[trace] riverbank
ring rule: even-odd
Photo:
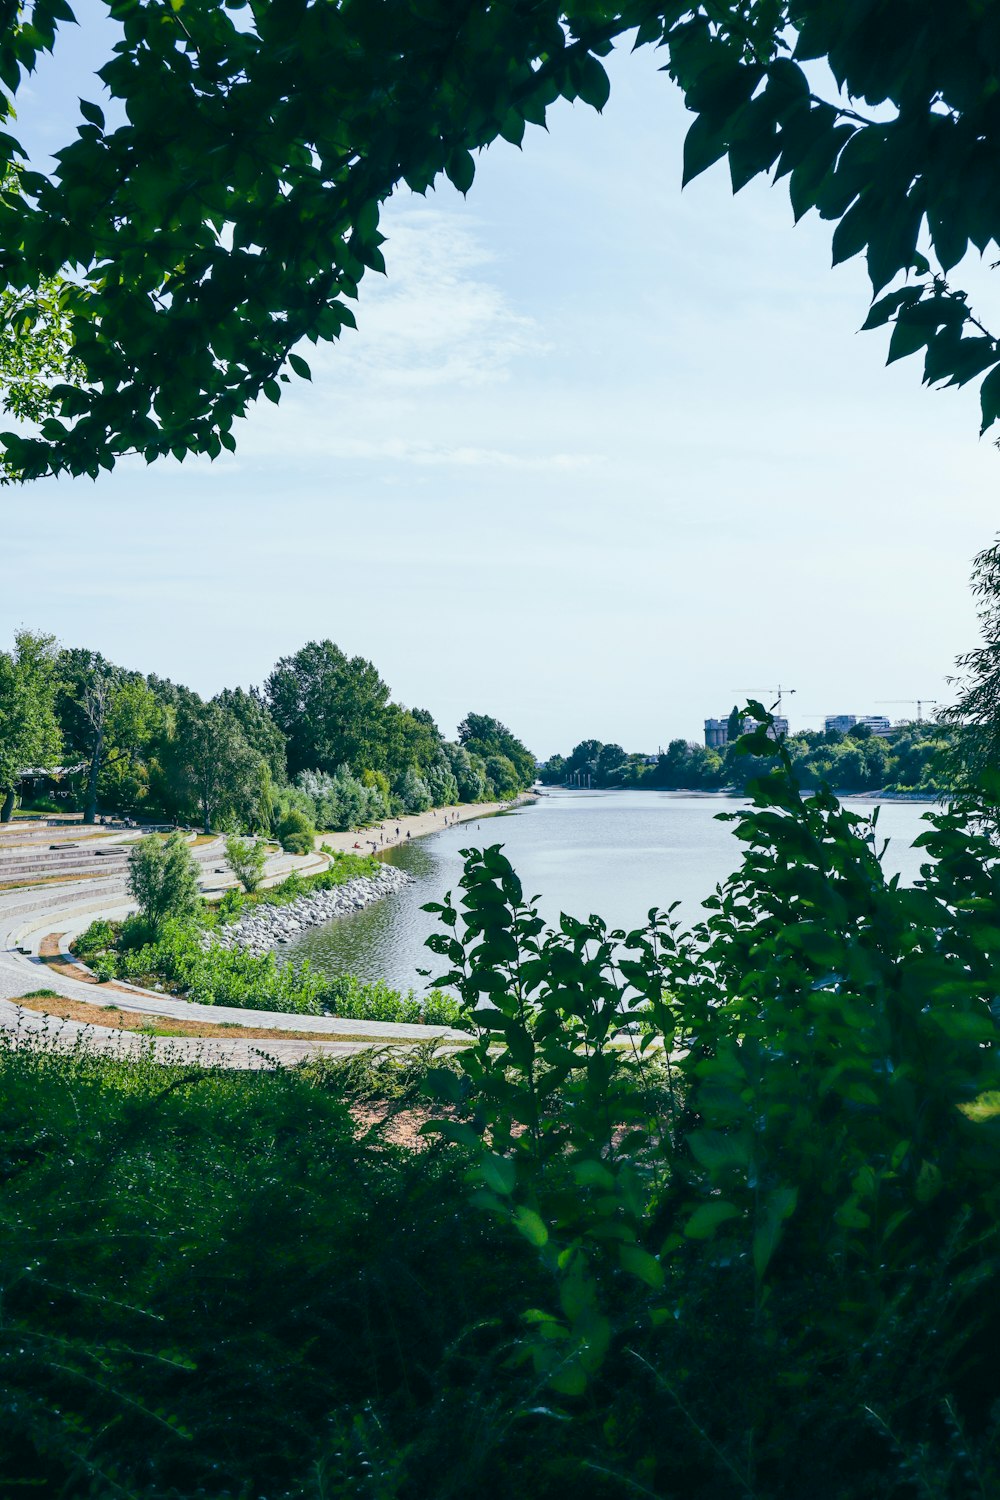
[[[229,949],[238,947],[258,956],[285,944],[296,934],[311,926],[322,925],[334,918],[358,911],[411,883],[411,876],[391,865],[384,863],[373,877],[361,876],[331,888],[308,891],[289,903],[280,905],[260,902],[232,923],[204,936],[205,946],[214,944]]]
[[[326,832],[316,835],[316,850],[325,845],[333,849],[377,854],[385,850],[463,823],[475,823],[516,807],[536,802],[538,793],[529,792],[505,801],[465,804],[389,819],[362,831]]]

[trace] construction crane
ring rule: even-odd
[[[914,705],[918,708],[917,718],[917,722],[923,722],[923,715],[922,711],[925,704],[930,707],[936,706],[939,700],[932,700],[926,697],[909,700],[880,700],[880,706],[899,705]]]
[[[777,695],[776,702],[772,706],[780,715],[783,695],[793,695],[797,690],[793,689],[783,688],[780,684],[776,687],[767,687],[751,689],[737,689],[738,692],[773,693]]]

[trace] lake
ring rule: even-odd
[[[413,874],[415,883],[363,911],[305,931],[280,951],[283,961],[308,959],[325,973],[353,973],[366,981],[383,978],[397,988],[424,988],[418,970],[440,963],[423,945],[436,923],[420,907],[456,888],[462,871],[461,849],[500,843],[519,874],[527,897],[538,893],[540,913],[552,924],[563,910],[580,918],[596,912],[614,926],[639,927],[651,906],[665,907],[677,899],[683,903],[680,915],[690,924],[698,919],[700,903],[738,865],[741,849],[730,825],[716,816],[748,805],[742,798],[669,792],[596,792],[551,790],[536,803],[483,820],[464,823],[386,852],[385,859]],[[922,854],[910,847],[922,828],[921,819],[933,803],[889,801],[880,805],[879,832],[890,843],[883,862],[888,873],[899,873],[908,884],[918,877]],[[861,813],[873,808],[869,799],[844,800]]]

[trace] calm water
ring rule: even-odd
[[[740,799],[669,792],[552,792],[535,804],[476,823],[465,823],[387,852],[386,858],[415,876],[414,884],[365,910],[309,930],[282,950],[282,958],[309,960],[327,973],[351,972],[366,980],[384,978],[398,988],[424,987],[417,970],[440,962],[422,946],[436,924],[420,907],[456,887],[462,871],[461,848],[500,843],[519,874],[527,895],[538,894],[542,916],[554,923],[562,910],[583,918],[596,911],[614,926],[640,926],[651,906],[665,907],[677,899],[683,903],[680,915],[689,922],[697,920],[699,904],[739,862],[740,848],[728,823],[718,821],[716,814],[747,805]],[[889,874],[899,872],[907,882],[918,877],[921,855],[910,848],[930,803],[890,802],[881,805],[879,833],[890,840],[884,863]],[[858,799],[856,810],[867,811],[872,804]]]

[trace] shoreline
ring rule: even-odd
[[[383,819],[380,823],[359,832],[354,831],[317,833],[314,848],[319,852],[324,844],[341,852],[354,852],[378,855],[389,849],[464,823],[475,822],[521,806],[529,805],[538,800],[538,793],[526,792],[506,801],[457,805],[399,817]]]

